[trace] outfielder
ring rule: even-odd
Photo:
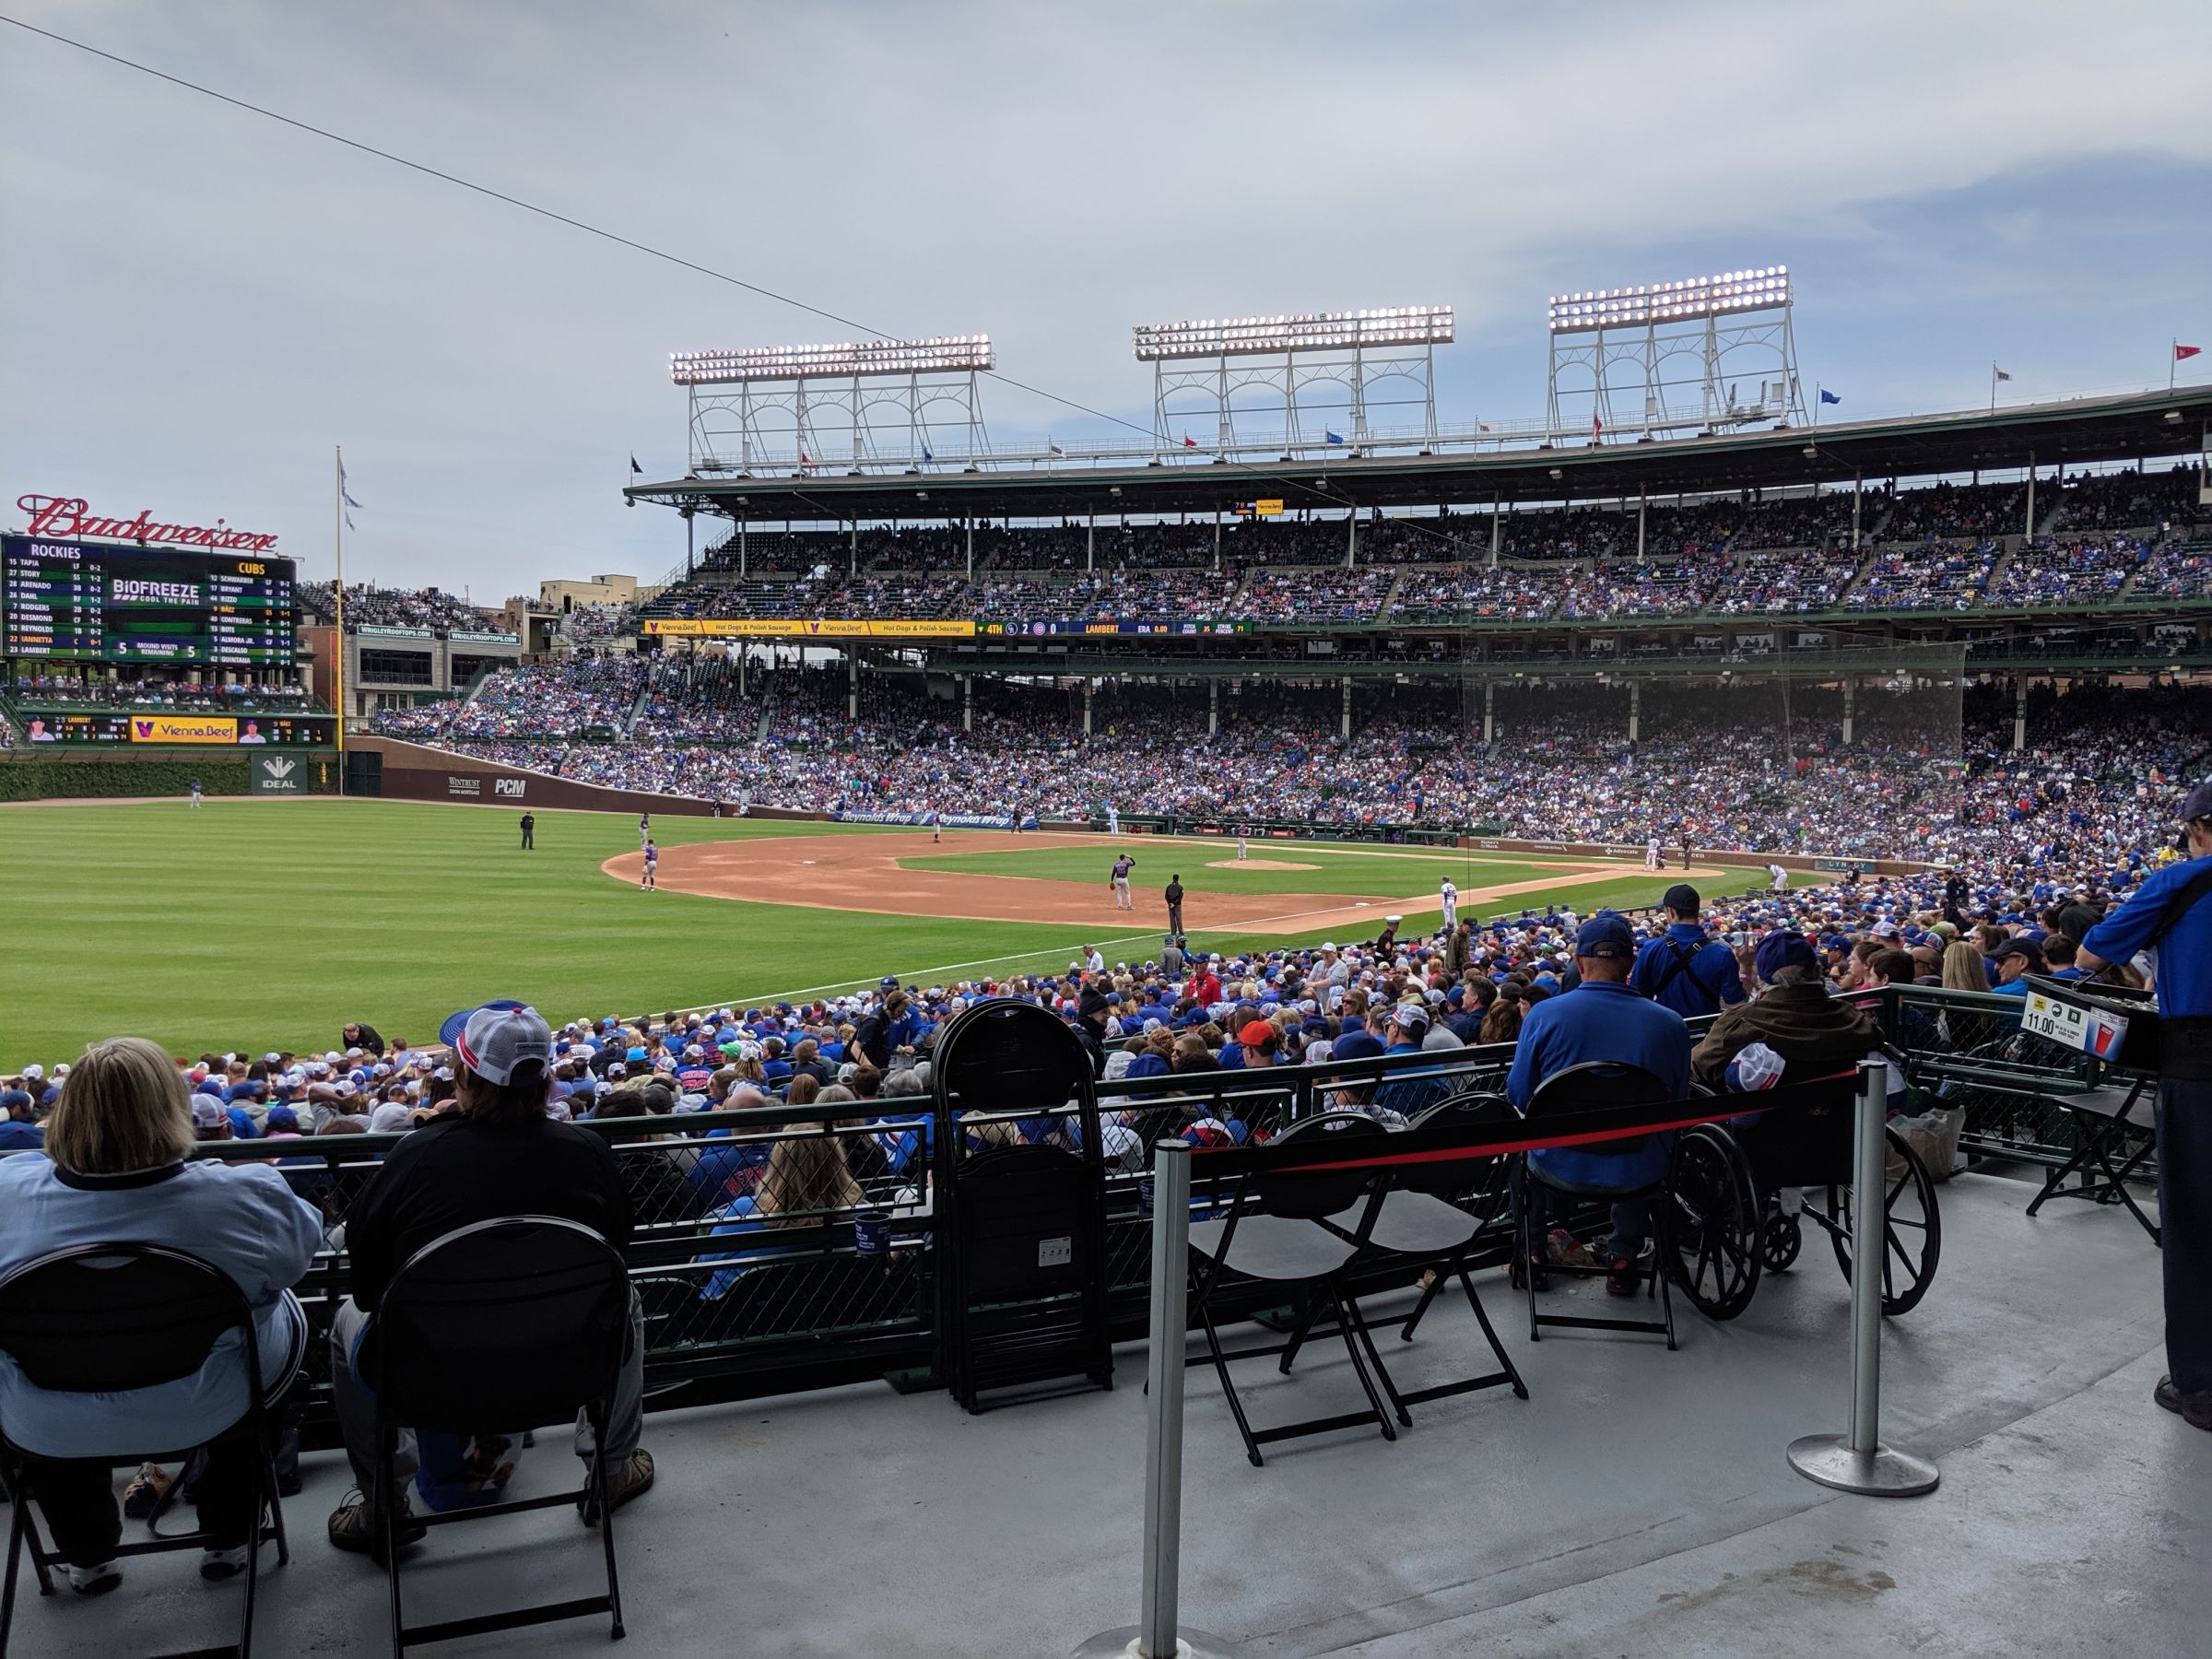
[[[644,850],[651,847],[650,813],[641,814],[640,821],[641,849]]]

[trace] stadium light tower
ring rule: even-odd
[[[1359,447],[1378,438],[1432,444],[1437,437],[1432,349],[1454,338],[1453,312],[1450,306],[1411,306],[1135,325],[1135,357],[1155,366],[1155,459],[1194,448],[1220,458],[1241,447]],[[1376,410],[1418,408],[1418,426],[1378,429],[1370,423]],[[1178,424],[1195,418],[1212,425],[1212,443],[1199,443]],[[1341,398],[1316,397],[1312,391],[1324,383],[1341,388]]]
[[[688,390],[691,472],[750,476],[759,470],[903,470],[931,463],[967,463],[986,447],[977,377],[994,367],[994,351],[987,335],[671,353],[670,379]]]
[[[1553,437],[1646,434],[1682,429],[1717,430],[1761,422],[1804,424],[1806,418],[1794,354],[1790,277],[1786,266],[1773,265],[1657,284],[1554,295],[1550,297],[1547,421]],[[1757,373],[1753,396],[1741,395],[1745,373]]]

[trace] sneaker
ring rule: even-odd
[[[231,1578],[245,1571],[249,1549],[243,1545],[229,1548],[207,1548],[203,1551],[199,1574],[206,1582],[219,1583]]]
[[[618,1509],[653,1485],[655,1471],[652,1454],[641,1448],[609,1465],[606,1473],[609,1510]],[[587,1494],[579,1506],[580,1516],[586,1526],[596,1525],[599,1516],[595,1496],[587,1490]]]
[[[1618,1258],[1612,1261],[1606,1281],[1606,1294],[1618,1297],[1632,1297],[1639,1293],[1641,1276],[1633,1263],[1624,1258]]]
[[[143,1464],[124,1488],[123,1512],[127,1519],[145,1520],[152,1516],[172,1483],[172,1478],[166,1470],[156,1464]]]
[[[2185,1393],[2174,1386],[2170,1375],[2161,1377],[2154,1391],[2154,1400],[2160,1406],[2180,1416],[2191,1425],[2202,1430],[2212,1430],[2212,1391]]]
[[[105,1594],[118,1587],[122,1579],[119,1561],[111,1560],[92,1567],[66,1566],[66,1575],[72,1590],[79,1595],[95,1596]]]
[[[1512,1288],[1519,1289],[1529,1284],[1537,1293],[1548,1290],[1547,1265],[1544,1258],[1533,1256],[1526,1262],[1515,1265],[1511,1277]]]
[[[367,1554],[380,1564],[383,1564],[384,1553],[382,1524],[371,1517],[365,1495],[357,1489],[348,1492],[342,1503],[329,1517],[327,1527],[328,1539],[335,1547],[352,1553]],[[425,1536],[429,1528],[419,1520],[407,1513],[402,1517],[399,1531],[401,1545],[411,1545]]]

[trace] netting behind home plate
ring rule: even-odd
[[[1855,859],[1924,856],[1957,822],[1962,766],[1963,646],[1899,646],[1764,623],[1678,637],[1638,653],[1630,638],[1576,640],[1577,661],[1514,662],[1468,658],[1461,675],[1462,720],[1468,744],[1464,819],[1499,837],[1638,847],[1658,836],[1673,867],[1683,845]]]

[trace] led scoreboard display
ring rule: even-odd
[[[0,656],[108,662],[290,667],[295,662],[294,562],[265,554],[151,550],[10,534],[0,537]]]

